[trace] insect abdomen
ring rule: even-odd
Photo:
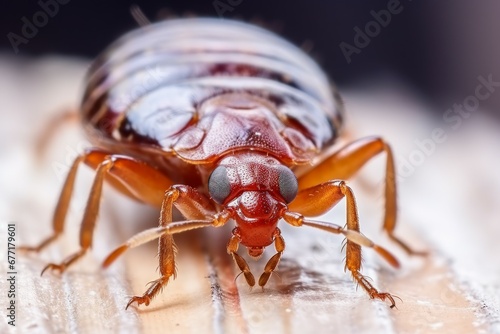
[[[267,115],[269,123],[283,122],[285,128],[292,128],[302,134],[318,150],[335,138],[340,118],[340,104],[332,96],[327,79],[317,65],[302,51],[274,34],[253,26],[233,21],[213,19],[187,19],[162,22],[141,28],[126,35],[116,42],[96,60],[88,75],[88,84],[83,103],[84,118],[93,132],[110,141],[125,143],[138,143],[160,148],[164,151],[173,151],[185,129],[194,126],[207,115],[199,113],[199,106],[207,100],[223,94],[236,93],[247,94],[266,101],[273,106],[275,115]],[[199,154],[199,159],[209,158]]]

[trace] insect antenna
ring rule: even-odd
[[[147,17],[139,6],[135,4],[132,4],[130,8],[130,12],[132,16],[139,26],[143,27],[151,24],[151,22]]]

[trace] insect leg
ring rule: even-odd
[[[78,167],[85,157],[79,156],[74,161],[65,180],[53,217],[52,223],[53,227],[53,231],[52,235],[45,239],[36,246],[20,246],[18,249],[22,251],[39,252],[55,241],[64,231],[64,224],[73,190]]]
[[[346,197],[346,213],[347,229],[334,224],[306,219],[301,213],[286,212],[282,218],[293,226],[301,226],[303,225],[315,227],[332,233],[344,235],[347,239],[346,248],[346,261],[345,268],[350,271],[355,281],[365,289],[371,298],[377,298],[383,300],[388,299],[391,303],[391,308],[395,306],[395,302],[393,296],[388,293],[382,292],[378,292],[366,279],[359,271],[361,267],[362,256],[361,251],[361,246],[369,247],[373,249],[393,266],[399,266],[398,261],[386,250],[361,234],[360,235],[359,221],[355,199],[351,189],[342,181],[331,181],[326,183],[300,191],[293,203],[295,209],[304,214],[311,213],[317,214],[322,210],[326,211],[335,205],[341,198]],[[314,197],[314,203],[318,208],[306,203],[308,198],[309,203],[312,194]]]
[[[159,223],[159,228],[169,228],[172,223],[172,212],[174,205],[186,218],[196,220],[209,220],[213,221],[213,226],[221,226],[229,219],[229,215],[223,212],[218,214],[209,199],[192,187],[183,185],[174,185],[166,191],[162,202]],[[127,308],[136,301],[138,305],[144,304],[148,306],[150,302],[161,290],[168,282],[170,278],[176,276],[175,260],[176,248],[172,234],[162,234],[159,239],[159,270],[162,277],[152,282],[150,286],[142,296],[135,296],[130,299],[126,307]],[[127,248],[118,248],[118,255],[124,252]],[[115,260],[112,257],[110,261]],[[113,256],[114,251],[110,256]]]
[[[284,214],[283,219],[294,226],[300,226],[304,225],[316,227],[335,234],[343,234],[352,244],[372,248],[387,261],[393,266],[398,267],[398,261],[386,250],[382,247],[377,245],[359,233],[359,227],[357,210],[355,200],[351,189],[342,181],[335,180],[327,182],[299,191],[294,201],[288,205],[289,211]],[[304,218],[304,216],[318,216],[328,211],[336,205],[343,197],[347,197],[347,230],[338,225]],[[350,226],[348,222],[353,222]]]
[[[270,258],[266,265],[262,274],[259,279],[259,286],[264,287],[268,281],[274,271],[278,265],[285,247],[285,242],[283,238],[279,229],[277,228],[275,232],[275,248],[277,252],[274,256]]]
[[[99,210],[103,182],[105,173],[113,167],[113,161],[110,159],[106,159],[98,166],[85,210],[80,231],[80,250],[66,258],[63,262],[59,264],[49,263],[42,271],[42,275],[47,269],[56,270],[62,273],[72,264],[77,260],[83,256],[92,245],[93,233]]]
[[[392,150],[388,144],[382,139],[378,137],[368,137],[353,142],[345,146],[299,177],[299,189],[303,189],[333,179],[347,179],[351,177],[369,161],[373,158],[382,153],[386,154],[385,196],[385,211],[383,228],[387,231],[389,237],[401,247],[409,254],[416,255],[425,255],[425,252],[415,251],[393,234],[396,226],[397,206],[396,178],[394,160]]]
[[[159,172],[143,163],[132,159],[121,156],[120,159],[113,158],[115,162],[112,174],[107,173],[105,180],[115,188],[124,194],[136,200],[159,206],[162,198],[164,189],[168,188],[172,183]],[[53,229],[52,235],[45,239],[36,246],[22,246],[18,248],[22,251],[26,251],[39,252],[51,244],[63,233],[64,229],[65,219],[68,211],[79,164],[83,163],[97,170],[100,164],[106,159],[112,155],[108,152],[102,151],[98,149],[88,149],[85,153],[75,159],[67,175],[52,219]],[[151,189],[153,185],[157,187],[165,187],[158,190]],[[131,172],[134,173],[133,177],[127,177]],[[150,178],[144,178],[149,174]]]
[[[105,180],[121,192],[136,200],[159,206],[162,198],[164,189],[168,188],[172,183],[167,177],[152,167],[144,163],[125,156],[110,155],[106,152],[95,149],[91,149],[76,159],[70,171],[56,210],[54,222],[54,234],[36,248],[44,247],[58,236],[62,232],[76,173],[77,165],[82,162],[96,169],[96,173],[84,213],[80,233],[80,251],[68,257],[60,264],[49,264],[42,272],[49,269],[63,272],[73,263],[85,254],[92,244],[94,229],[100,205],[102,187]]]
[[[238,234],[237,229],[235,229],[232,236],[229,241],[227,246],[227,250],[228,254],[232,255],[234,261],[240,270],[243,274],[249,286],[252,287],[255,285],[255,279],[247,263],[244,258],[240,256],[237,252],[239,247],[239,238]]]
[[[41,161],[44,156],[49,145],[54,136],[61,127],[71,122],[78,123],[76,122],[79,118],[79,114],[78,110],[72,109],[68,109],[56,114],[43,129],[38,138],[35,149],[35,153],[37,161]]]
[[[169,223],[167,226],[161,226],[145,230],[137,234],[130,238],[124,243],[111,252],[102,263],[102,267],[105,268],[109,267],[114,261],[126,251],[130,249],[135,248],[160,237],[165,234],[176,234],[191,230],[210,226],[215,227],[221,226],[225,223],[217,219],[211,220],[188,220]]]

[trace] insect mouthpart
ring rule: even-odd
[[[247,250],[249,255],[255,260],[257,260],[262,256],[264,251],[264,247],[248,247]]]
[[[233,212],[233,217],[237,226],[235,233],[236,233],[241,244],[247,247],[248,253],[251,257],[258,259],[263,254],[264,248],[274,242],[277,226],[283,210],[287,206],[274,198],[268,191],[245,191],[228,205],[229,210]]]

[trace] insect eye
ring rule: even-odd
[[[297,179],[293,172],[287,167],[281,167],[280,170],[279,179],[278,181],[280,193],[287,203],[289,203],[296,197],[298,190],[298,184]]]
[[[222,204],[229,195],[231,190],[230,182],[227,173],[227,169],[223,166],[218,166],[212,173],[209,178],[208,184],[208,188],[210,195],[217,203]]]

